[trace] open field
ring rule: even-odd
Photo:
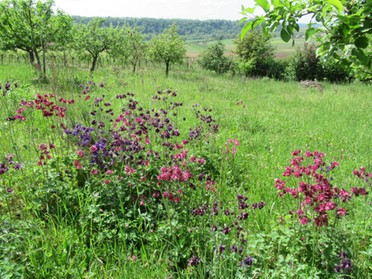
[[[292,41],[286,43],[281,40],[279,36],[271,39],[271,43],[275,48],[275,56],[280,59],[286,58],[294,54],[297,48],[302,48],[305,42],[305,38],[297,38],[293,41],[296,43],[292,46]],[[201,42],[191,43],[187,44],[187,57],[198,57],[202,52],[208,48],[208,46],[216,42],[217,41],[210,41],[206,42]],[[222,43],[225,45],[226,55],[233,55],[234,47],[234,40],[222,40]]]
[[[162,65],[149,65],[135,74],[120,67],[99,68],[92,78],[87,75],[88,69],[53,67],[49,69],[49,83],[38,83],[29,65],[15,64],[0,65],[0,109],[0,188],[0,278],[369,278],[372,273],[372,217],[371,194],[365,195],[361,189],[371,192],[371,183],[366,174],[372,172],[372,109],[371,86],[359,83],[340,85],[324,83],[324,92],[300,86],[298,82],[278,82],[268,79],[249,79],[237,76],[221,75],[181,66],[174,66],[166,79]],[[299,161],[295,150],[316,152],[305,160],[316,160],[311,171],[300,176],[282,176],[294,155]],[[274,178],[285,180],[288,187],[297,189],[300,180],[308,184],[308,190],[279,197]],[[189,45],[188,53],[200,53],[207,45]],[[291,52],[292,48],[274,41],[283,55]],[[313,195],[309,204],[303,203],[310,191]],[[224,42],[230,52],[233,42],[229,40]],[[323,186],[322,190],[313,190],[311,184]],[[358,169],[361,179],[351,173]],[[324,204],[330,208],[320,210]],[[17,162],[23,165],[18,171]]]

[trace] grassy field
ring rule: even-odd
[[[294,54],[297,48],[302,48],[305,42],[305,38],[295,38],[293,46],[292,41],[287,43],[283,42],[280,37],[276,37],[271,39],[271,43],[275,48],[275,57],[281,59],[286,58]],[[187,57],[198,57],[202,52],[208,48],[208,46],[216,42],[217,41],[210,41],[206,42],[201,42],[191,43],[187,44]],[[234,50],[235,46],[234,44],[234,40],[228,39],[230,40],[222,40],[222,42],[225,46],[226,55],[233,55]]]
[[[39,83],[27,64],[0,65],[0,82],[3,93],[0,97],[0,155],[5,158],[0,160],[0,278],[369,278],[372,273],[372,221],[371,195],[364,195],[363,188],[370,193],[371,184],[351,174],[355,169],[364,180],[372,170],[372,102],[370,86],[358,83],[343,85],[324,84],[325,90],[321,93],[315,88],[305,88],[296,82],[278,82],[268,79],[249,79],[237,76],[219,75],[181,66],[173,67],[168,78],[164,76],[162,66],[152,64],[133,75],[129,70],[116,67],[99,68],[92,79],[85,69],[54,67],[50,73],[49,83]],[[315,208],[323,202],[319,199],[305,206],[304,199],[311,191],[280,197],[274,181],[277,177],[287,182],[286,187],[297,188],[300,180],[327,188],[334,194],[325,198],[328,208],[325,212]],[[323,152],[326,156],[314,157],[321,168],[310,171],[311,175],[283,177],[283,172],[297,154],[294,150]],[[206,45],[189,46],[189,53],[200,53]],[[329,222],[319,224],[316,218],[325,214]],[[288,46],[278,45],[282,53],[291,50]],[[26,117],[25,121],[14,119],[15,115]],[[323,193],[314,191],[312,199]],[[339,166],[328,166],[337,161]],[[15,163],[23,164],[19,170]]]

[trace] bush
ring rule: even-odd
[[[269,43],[270,38],[257,31],[247,33],[243,40],[235,40],[236,48],[236,53],[239,57],[239,69],[244,75],[249,76],[269,76],[270,70],[270,64],[273,63],[274,57],[274,50],[273,46]]]
[[[286,77],[291,80],[303,81],[304,80],[315,80],[320,78],[318,77],[322,77],[323,73],[319,58],[316,54],[316,48],[314,44],[310,45],[305,42],[303,50],[298,49],[293,57],[290,58],[289,64],[286,70]]]
[[[202,53],[201,57],[202,58],[198,61],[202,68],[205,69],[209,70],[214,71],[219,74],[220,74],[224,73],[228,71],[232,64],[231,60],[227,57],[224,54],[224,47],[223,42],[219,41],[211,45]]]
[[[321,62],[323,70],[323,78],[331,82],[337,82],[335,83],[346,82],[351,82],[354,78],[354,74],[353,74],[351,69],[343,64],[340,63],[333,59],[329,59],[331,60],[323,61]]]
[[[305,42],[304,48],[297,50],[295,55],[291,58],[287,67],[285,71],[285,75],[287,79],[300,81],[307,80],[327,80],[331,82],[342,82],[351,81],[353,78],[353,76],[350,69],[333,59],[321,61],[316,53],[316,48],[314,44],[310,45]]]

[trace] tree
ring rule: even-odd
[[[109,28],[103,27],[105,20],[101,18],[95,18],[87,24],[81,24],[76,26],[74,33],[75,37],[74,42],[75,49],[78,51],[86,51],[92,59],[91,64],[90,72],[93,73],[96,67],[100,53],[110,50],[113,46],[118,37],[118,29],[116,29],[111,26]]]
[[[290,41],[294,33],[300,29],[299,20],[306,16],[312,17],[305,34],[307,42],[315,35],[320,42],[319,46],[317,50],[317,54],[325,58],[332,57],[341,63],[352,67],[363,79],[372,80],[372,48],[371,44],[372,38],[372,0],[298,0],[294,1],[282,0],[272,0],[270,5],[269,0],[255,0],[256,5],[252,8],[243,8],[242,12],[246,17],[241,20],[246,22],[241,34],[243,38],[247,31],[255,28],[260,25],[265,32],[271,32],[279,28],[281,37],[286,42]],[[266,14],[261,16],[257,16],[252,19],[249,19],[257,7],[262,8]]]
[[[200,65],[205,69],[214,71],[219,74],[225,73],[229,70],[231,63],[232,63],[230,59],[225,56],[224,53],[225,48],[222,42],[220,41],[215,42],[217,43],[212,44],[201,54],[201,58],[199,61]]]
[[[45,80],[46,76],[46,52],[49,47],[56,45],[65,43],[68,38],[68,34],[72,26],[72,19],[60,11],[54,12],[52,7],[55,1],[51,0],[44,1],[22,0],[5,0],[0,2],[0,38],[3,42],[1,47],[6,50],[14,50],[18,49],[28,52],[30,63],[38,69]],[[39,56],[41,52],[42,57]]]
[[[117,56],[124,58],[124,60],[129,62],[132,67],[132,72],[135,73],[138,64],[143,57],[144,57],[147,45],[145,40],[145,36],[141,33],[137,27],[132,28],[130,27],[122,27],[118,32],[118,39],[114,43],[113,50],[112,48],[111,54],[116,57]]]
[[[274,47],[270,43],[270,36],[266,36],[260,32],[256,31],[252,31],[247,33],[245,37],[241,40],[235,40],[236,48],[235,52],[239,57],[239,61],[238,65],[240,69],[246,76],[250,75],[255,76],[265,76],[269,75],[270,69],[270,64],[272,63],[274,55]]]
[[[150,43],[149,54],[150,58],[157,62],[164,62],[166,67],[166,77],[169,73],[169,68],[171,63],[182,63],[183,59],[186,54],[186,50],[184,40],[178,35],[176,25],[172,25],[169,29],[165,29],[162,34],[160,34],[154,37],[153,38]]]

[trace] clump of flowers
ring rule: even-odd
[[[344,205],[351,200],[352,196],[365,195],[369,193],[363,188],[352,188],[351,191],[341,188],[335,186],[331,183],[331,179],[327,179],[327,174],[340,165],[336,160],[327,165],[324,160],[325,154],[317,151],[312,152],[306,151],[302,157],[300,149],[292,152],[293,157],[289,166],[286,167],[282,175],[285,177],[293,177],[300,180],[296,187],[286,187],[286,181],[278,178],[275,179],[275,186],[279,191],[279,196],[289,195],[299,200],[299,208],[295,211],[291,211],[291,213],[296,213],[301,224],[305,225],[314,220],[316,227],[327,226],[329,222],[329,212],[335,212],[338,218],[345,216],[348,212]],[[364,176],[366,171],[355,171],[355,175]]]
[[[5,162],[1,163],[0,164],[0,175],[5,173],[9,171],[9,169],[14,168],[12,169],[17,170],[21,169],[22,165],[19,163],[14,161],[14,155],[13,154],[9,154],[4,157]]]
[[[352,268],[352,263],[350,259],[347,255],[346,252],[342,251],[343,252],[340,252],[338,256],[339,256],[340,262],[339,264],[335,266],[334,270],[338,273],[350,273]]]

